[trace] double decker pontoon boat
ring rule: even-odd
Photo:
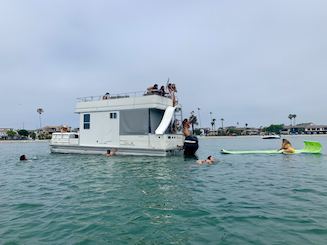
[[[75,112],[79,114],[79,133],[69,132],[53,133],[50,145],[50,152],[55,153],[104,154],[109,150],[115,149],[117,155],[138,155],[161,156],[173,155],[178,154],[183,151],[184,137],[181,131],[182,109],[180,104],[173,106],[173,99],[169,97],[156,94],[144,94],[140,92],[134,93],[105,96],[94,96],[79,98],[76,105]]]

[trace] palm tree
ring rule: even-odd
[[[293,116],[292,114],[289,114],[288,117],[290,120],[290,126],[292,126],[292,122]]]
[[[197,125],[198,123],[197,118],[194,112],[195,111],[192,111],[190,117],[189,118],[189,122],[191,123],[192,129],[193,134],[194,132],[194,125]]]
[[[247,135],[247,129],[248,123],[245,123],[245,135]]]
[[[41,108],[37,108],[37,112],[39,115],[40,131],[42,127],[41,122],[41,114],[45,111]]]
[[[212,128],[212,130],[215,130],[215,123],[216,119],[214,117],[211,122]]]

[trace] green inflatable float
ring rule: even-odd
[[[293,153],[286,153],[282,150],[261,150],[235,151],[230,151],[222,149],[221,152],[223,154],[320,154],[322,150],[322,146],[319,142],[309,141],[304,141],[304,148],[300,150],[295,150],[295,152]]]

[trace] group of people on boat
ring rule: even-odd
[[[177,103],[176,95],[177,91],[176,85],[173,83],[167,83],[167,85],[166,86],[162,85],[159,90],[159,88],[157,83],[155,83],[155,84],[147,88],[145,95],[154,95],[152,94],[159,95],[165,97],[171,98],[173,101],[173,105],[174,107]],[[106,100],[110,99],[110,94],[111,93],[107,92],[102,96],[102,100]]]
[[[155,83],[155,84],[147,88],[146,95],[152,95],[154,94],[162,96],[171,98],[173,101],[173,105],[174,107],[177,103],[176,95],[177,91],[176,85],[173,83],[167,83],[167,85],[166,86],[162,85],[159,90],[159,88],[157,83]]]

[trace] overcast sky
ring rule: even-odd
[[[179,99],[183,106],[184,116],[188,115],[190,111],[200,109],[201,126],[210,126],[210,111],[216,119],[225,118],[224,125],[237,125],[262,126],[278,123],[289,124],[288,114],[297,114],[297,122],[313,122],[319,124],[327,124],[326,100],[327,90],[327,0],[263,0],[167,1],[51,0],[2,0],[0,4],[0,92],[0,127],[35,129],[39,126],[39,120],[36,109],[41,106],[45,111],[42,117],[42,125],[52,125],[67,124],[78,127],[78,118],[74,111],[76,98],[84,96],[136,91],[143,91],[152,83],[165,84],[168,77],[177,85]]]

